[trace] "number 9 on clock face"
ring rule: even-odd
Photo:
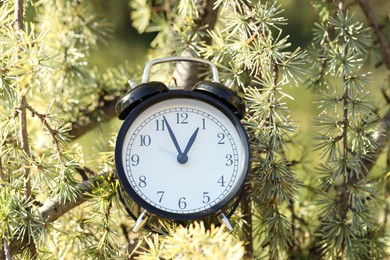
[[[139,205],[158,216],[172,219],[183,220],[196,219],[213,213],[227,205],[242,188],[247,173],[249,162],[249,146],[245,132],[239,120],[230,109],[218,100],[201,93],[177,90],[158,95],[143,102],[129,114],[121,128],[118,136],[115,153],[118,176],[125,190]]]

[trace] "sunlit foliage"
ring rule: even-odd
[[[116,68],[99,69],[91,65],[90,58],[100,45],[109,43],[114,27],[95,11],[97,1],[69,0],[5,0],[0,2],[0,259],[243,259],[311,259],[315,257],[326,259],[385,259],[388,255],[387,231],[388,227],[390,180],[387,165],[373,171],[380,157],[388,164],[389,128],[389,84],[380,89],[372,86],[370,71],[383,66],[390,72],[389,15],[375,18],[366,0],[313,0],[312,5],[316,19],[309,48],[294,47],[284,28],[289,24],[280,1],[219,0],[211,1],[168,0],[129,0],[129,21],[139,34],[153,35],[145,60],[185,53],[212,61],[219,69],[221,82],[238,93],[245,100],[247,109],[243,123],[247,131],[251,147],[251,169],[241,204],[230,219],[235,231],[230,233],[216,223],[196,222],[184,225],[151,217],[149,224],[158,233],[154,234],[144,230],[137,234],[130,233],[134,222],[127,214],[119,196],[121,188],[116,176],[113,156],[115,133],[100,133],[103,151],[89,160],[76,140],[102,122],[114,117],[113,105],[126,90],[129,77],[140,78],[140,71],[129,71],[128,61]],[[288,105],[302,98],[291,94],[291,88],[306,88],[316,99],[317,116],[311,120],[316,130],[315,148],[300,142],[300,137],[307,134],[294,121]],[[174,87],[179,77],[174,66],[162,66],[150,75]],[[128,209],[138,215],[139,209],[131,199],[125,196]],[[201,79],[210,79],[209,71],[200,67],[197,75]],[[307,160],[308,151],[313,154],[314,162]]]

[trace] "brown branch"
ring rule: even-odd
[[[23,20],[24,6],[23,0],[15,0],[14,3],[14,23],[17,30],[24,30]]]
[[[198,63],[181,61],[183,62],[177,62],[175,66],[174,76],[177,86],[189,90],[200,80],[199,76]],[[199,18],[195,20],[195,25],[194,32],[205,26],[210,30],[214,28],[217,18],[217,14],[218,10],[214,8],[215,0],[205,0],[207,1],[202,1],[202,5],[198,11],[200,15]],[[188,57],[193,57],[196,55],[189,49],[185,49],[181,55],[181,56]],[[207,36],[203,36],[200,40],[205,42],[205,44],[211,44],[211,38]]]
[[[5,181],[4,177],[3,168],[2,162],[2,158],[0,158],[0,188],[4,186],[3,183]]]
[[[83,182],[84,181],[88,180],[88,173],[90,176],[94,176],[95,174],[91,169],[87,167],[83,167],[83,168],[78,167],[74,169],[79,173],[82,178]]]
[[[372,27],[375,34],[381,47],[382,56],[385,64],[388,70],[390,71],[390,46],[386,39],[381,27],[376,19],[376,18],[372,10],[369,5],[367,0],[358,0],[358,2],[370,26]]]
[[[383,61],[387,69],[388,73],[388,77],[390,77],[390,46],[382,30],[383,28],[379,24],[372,10],[369,5],[367,0],[358,0],[360,6],[369,24],[372,28],[376,36],[378,41],[381,48],[382,55]],[[375,164],[380,155],[389,143],[390,139],[390,110],[388,110],[386,114],[385,114],[377,128],[377,141],[378,147],[373,155],[373,160],[365,160],[364,164],[367,169],[367,172],[369,172]],[[386,204],[384,211],[383,230],[385,230],[387,223],[387,217],[389,210],[389,204]],[[389,99],[384,89],[382,89],[382,93],[388,105],[389,103]]]
[[[246,183],[244,187],[243,196],[241,202],[241,208],[243,215],[243,233],[242,231],[244,242],[245,240],[244,248],[245,246],[245,256],[249,259],[254,256],[253,255],[254,250],[253,239],[253,228],[252,217],[251,202],[250,195],[251,191],[251,187],[250,183]]]
[[[99,98],[99,105],[96,110],[85,113],[84,112],[81,116],[85,118],[96,118],[96,116],[100,114],[104,120],[108,120],[116,117],[115,106],[120,97],[116,97],[111,100],[105,100],[104,97],[105,94],[102,94]],[[94,128],[100,123],[96,120],[90,120],[86,123],[82,122],[82,120],[76,120],[72,123],[71,130],[69,133],[74,140],[80,137],[89,131]]]
[[[76,194],[81,194],[74,199],[74,200],[63,203],[57,198],[51,199],[46,200],[42,206],[38,208],[38,211],[45,223],[47,225],[55,221],[69,211],[85,202],[89,198],[89,194],[91,193],[95,186],[103,183],[103,181],[107,179],[108,173],[104,174],[98,175],[91,178],[78,184],[76,188],[79,192]],[[15,240],[10,242],[8,250],[11,255],[17,253],[22,247],[26,246],[29,242],[27,237],[22,240]],[[3,259],[4,252],[0,251],[0,259]]]
[[[28,140],[27,121],[26,113],[27,101],[26,97],[27,91],[25,92],[20,91],[20,105],[18,109],[19,115],[19,127],[20,127],[19,131],[22,149],[28,157],[31,157],[31,154]],[[14,0],[14,24],[17,31],[20,32],[24,30],[23,22],[24,4],[23,0]],[[31,195],[30,168],[28,164],[24,169],[24,198],[26,201],[30,199]],[[36,246],[33,239],[30,239],[28,245],[32,258],[36,258],[37,251]],[[12,255],[8,251],[6,254],[7,256]],[[32,209],[27,209],[30,211]]]
[[[19,114],[19,121],[20,133],[21,145],[23,150],[28,157],[31,157],[31,153],[28,140],[27,121],[26,114],[26,110],[27,104],[26,97],[24,94],[21,98],[20,105],[18,110]],[[25,182],[24,187],[24,196],[27,201],[30,198],[31,194],[31,190],[30,175],[29,177],[30,172],[30,168],[31,167],[27,166],[24,169],[24,178]]]
[[[374,154],[371,154],[372,159],[368,160],[364,160],[364,165],[367,170],[367,173],[371,171],[377,160],[383,151],[387,146],[390,140],[390,110],[387,111],[387,112],[381,120],[379,124],[376,128],[376,136],[375,140],[378,146]]]
[[[43,220],[48,224],[53,222],[59,218],[72,209],[80,205],[85,202],[88,198],[88,193],[89,195],[97,184],[102,184],[108,175],[108,173],[104,174],[98,175],[84,181],[77,185],[76,189],[78,190],[80,195],[73,200],[69,201],[64,204],[57,198],[53,199],[49,199],[44,202],[43,206],[40,207],[38,211],[42,216]]]
[[[365,178],[370,171],[376,163],[380,155],[387,146],[390,140],[390,111],[389,109],[382,119],[380,123],[376,128],[376,133],[375,140],[378,146],[374,154],[371,154],[372,159],[368,160],[363,160],[363,163],[366,169],[366,171],[361,175],[359,177],[355,175],[354,177],[349,179],[349,185],[353,185],[357,183],[361,178]],[[319,260],[323,254],[323,248],[318,244],[322,237],[318,236],[314,239],[309,247],[309,252],[310,250],[309,256],[313,259],[318,259],[315,257],[319,257]],[[336,188],[339,190],[343,189],[342,184]],[[319,233],[319,230],[321,230],[321,226],[314,232],[315,233]],[[344,202],[346,205],[348,201],[346,198]]]
[[[19,125],[20,127],[20,136],[22,148],[29,158],[30,156],[30,150],[28,140],[27,125],[26,112],[27,102],[26,97],[26,93],[22,93],[21,96],[20,105],[18,111],[20,119]],[[23,0],[15,0],[14,5],[15,8],[14,13],[14,21],[15,27],[17,31],[23,31]],[[26,167],[24,170],[25,185],[24,192],[25,199],[29,198],[31,194],[31,188],[29,176],[29,167]]]
[[[61,158],[62,153],[61,151],[60,142],[57,137],[57,131],[51,127],[47,120],[46,119],[48,115],[40,113],[28,104],[26,104],[26,108],[31,112],[33,116],[37,116],[38,117],[49,132],[56,146],[56,149]]]

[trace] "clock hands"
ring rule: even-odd
[[[199,130],[199,127],[197,128],[190,138],[185,148],[184,152],[182,152],[179,145],[175,135],[174,134],[165,116],[163,116],[163,120],[164,120],[167,126],[168,131],[171,138],[173,142],[178,153],[179,153],[177,157],[177,161],[182,164],[186,163],[188,160],[188,155],[187,155],[195,140]]]

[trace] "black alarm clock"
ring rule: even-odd
[[[118,133],[115,150],[115,159],[117,174],[124,190],[144,211],[139,217],[134,231],[139,230],[150,213],[162,218],[177,220],[193,220],[202,218],[211,214],[217,214],[230,230],[232,228],[222,210],[242,189],[248,172],[250,157],[249,145],[245,130],[240,122],[245,112],[245,107],[241,98],[219,82],[217,69],[214,64],[203,59],[182,57],[169,57],[151,61],[146,65],[141,84],[132,89],[119,100],[116,106],[118,117],[125,120]],[[149,69],[154,64],[174,61],[186,61],[206,63],[211,66],[213,73],[213,81],[203,81],[198,83],[190,90],[172,90],[160,82],[148,82]]]

